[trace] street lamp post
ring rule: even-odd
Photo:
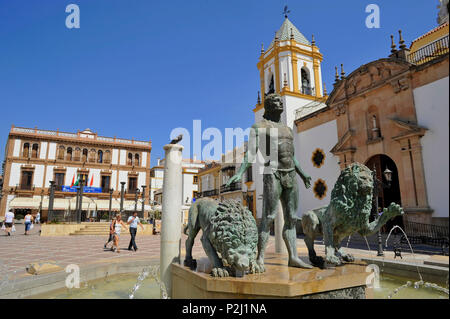
[[[141,196],[142,204],[142,218],[144,218],[145,206],[145,191],[146,185],[142,185],[141,188],[142,186],[142,198]]]
[[[125,182],[121,182],[121,192],[120,207],[120,212],[121,214],[123,210],[124,198],[124,192]]]
[[[80,182],[80,183],[78,191],[79,200],[78,201],[77,220],[77,223],[81,223],[81,218],[82,206],[83,188],[84,182],[84,178],[82,178]]]
[[[156,234],[155,218],[154,207],[153,207],[151,211],[152,226],[153,230],[152,229],[153,234]],[[153,200],[152,202],[151,197],[151,188],[149,191],[149,203],[154,206],[156,204],[156,201]]]
[[[49,196],[48,213],[48,218],[47,218],[49,222],[52,220],[53,216],[54,197],[55,182],[56,181],[50,181],[50,192]]]
[[[78,219],[79,203],[79,186],[77,186],[76,189],[77,189],[76,194],[76,208],[75,206],[76,221],[78,224]]]
[[[374,189],[374,194],[373,194],[375,202],[375,209],[374,216],[375,220],[377,218],[379,213],[378,210],[379,210],[378,197],[380,188],[384,189],[388,189],[391,187],[392,175],[392,171],[390,171],[387,167],[386,169],[383,173],[383,174],[385,178],[388,183],[384,184],[383,182],[378,180],[377,175],[376,166],[374,165],[373,173]],[[378,241],[378,249],[377,256],[384,256],[382,241],[381,230],[378,230],[378,235],[377,233]]]
[[[138,188],[136,188],[135,193],[135,207],[134,212],[137,212],[137,204],[138,198],[140,191]]]
[[[114,191],[111,187],[109,190],[110,197],[109,198],[109,220],[111,220],[112,204],[112,199],[113,191]]]

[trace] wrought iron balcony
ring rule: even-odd
[[[211,190],[205,191],[201,193],[201,197],[209,197],[214,196],[219,194],[218,189],[215,189]]]
[[[418,65],[428,62],[436,58],[445,54],[449,53],[449,35],[425,46],[414,52],[410,53],[407,57],[408,62]]]
[[[242,189],[241,182],[235,182],[228,186],[224,185],[221,186],[221,193],[223,193],[235,191],[240,190]]]
[[[34,185],[20,184],[18,188],[18,190],[33,190],[35,189]]]

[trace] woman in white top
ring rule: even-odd
[[[119,237],[121,232],[122,226],[126,229],[128,229],[126,225],[121,219],[121,215],[117,213],[116,218],[113,222],[110,229],[110,233],[113,235],[114,241],[112,249],[112,251],[116,250],[114,249],[114,245],[117,250],[117,254],[118,253],[120,252],[119,245]]]
[[[5,222],[4,220],[5,227],[5,231],[7,236],[11,236],[11,230],[14,225],[14,216],[15,216],[13,212],[12,211],[8,211],[5,215]]]
[[[28,235],[29,230],[30,230],[33,218],[34,217],[30,214],[32,213],[27,213],[24,218],[25,230],[25,231],[24,235]]]

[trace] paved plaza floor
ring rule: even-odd
[[[76,264],[80,267],[94,263],[108,263],[130,259],[139,259],[158,260],[160,256],[160,235],[146,236],[140,236],[138,231],[137,239],[138,251],[127,251],[130,236],[127,232],[123,232],[120,238],[120,253],[105,250],[103,246],[107,239],[106,236],[92,235],[46,237],[39,236],[40,225],[36,225],[29,235],[25,236],[23,225],[16,225],[17,231],[11,236],[5,236],[4,232],[0,230],[0,280],[26,277],[31,275],[27,274],[25,267],[32,262],[38,262],[53,261],[63,268],[69,264]],[[422,263],[426,260],[431,261],[435,260],[441,263],[447,263],[450,257],[420,254],[413,255],[407,252],[402,252],[403,259],[396,258],[397,261]],[[370,251],[362,249],[348,249],[358,258],[371,258],[384,259],[376,256],[376,251]],[[193,250],[194,258],[206,257],[200,243],[200,233],[196,239]],[[307,249],[302,239],[298,239],[298,248],[299,254],[302,258],[307,259]],[[274,236],[271,236],[266,252],[275,252]],[[318,241],[316,245],[317,254],[324,256],[324,246]],[[386,251],[384,260],[393,260],[395,254],[391,251]],[[182,234],[182,255],[184,255],[184,244],[186,236]]]

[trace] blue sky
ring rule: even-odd
[[[73,132],[89,128],[103,136],[113,136],[153,141],[152,164],[163,155],[162,146],[169,141],[169,134],[173,128],[182,127],[192,130],[192,120],[202,119],[202,128],[216,127],[223,131],[228,127],[250,127],[253,121],[253,109],[259,87],[259,74],[256,67],[262,41],[267,46],[283,21],[282,8],[287,4],[291,11],[289,18],[309,40],[314,33],[317,44],[324,56],[322,74],[329,93],[334,81],[334,66],[343,63],[347,74],[364,63],[390,55],[390,34],[394,34],[398,42],[397,30],[401,28],[407,44],[436,25],[438,0],[344,0],[301,1],[285,0],[193,0],[189,1],[137,0],[0,0],[0,158],[4,157],[4,148],[11,125]],[[366,5],[376,3],[381,9],[381,29],[369,29],[365,27]],[[67,29],[65,7],[71,3],[78,4],[81,12],[81,29]]]

